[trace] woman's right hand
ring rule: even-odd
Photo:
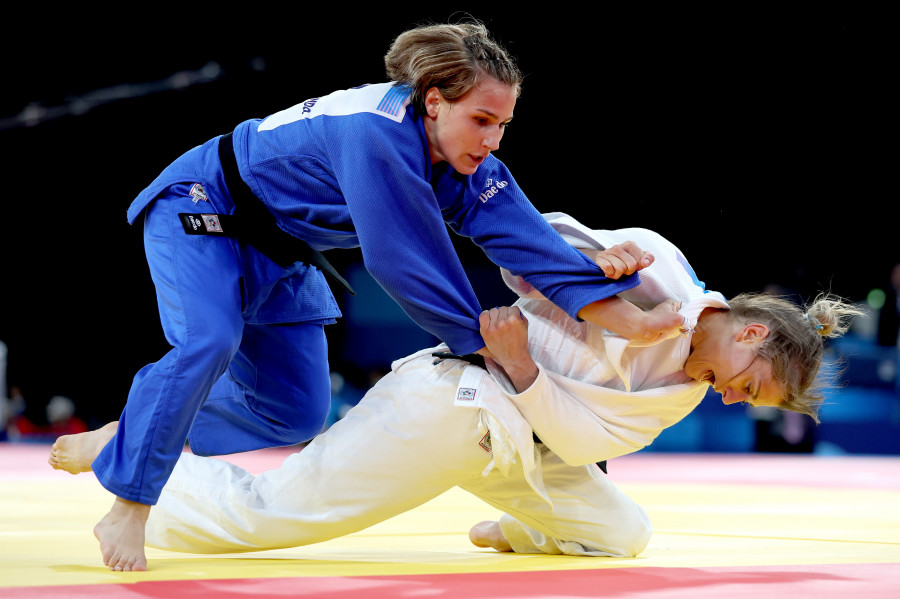
[[[495,308],[483,311],[479,317],[480,331],[492,360],[503,368],[516,390],[521,392],[530,387],[538,375],[538,367],[531,357],[528,346],[528,321],[517,306]]]

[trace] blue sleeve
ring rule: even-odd
[[[547,222],[529,201],[505,165],[491,155],[472,177],[463,177],[449,171],[436,182],[436,190],[448,223],[459,234],[472,238],[495,264],[523,277],[546,297],[574,318],[583,307],[594,301],[606,298],[639,285],[640,280],[637,274],[614,280],[607,278],[596,264],[581,252],[571,247]]]
[[[453,246],[437,200],[428,179],[430,160],[421,129],[408,122],[398,124],[382,118],[360,115],[333,120],[336,131],[329,138],[329,153],[331,164],[350,212],[367,270],[416,323],[442,340],[455,352],[463,354],[485,347],[478,328],[479,303]]]

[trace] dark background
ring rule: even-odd
[[[681,247],[707,287],[731,295],[776,284],[806,300],[825,288],[858,302],[874,287],[886,288],[889,269],[900,260],[896,231],[896,185],[887,176],[894,168],[896,99],[889,84],[896,79],[895,40],[888,37],[884,16],[815,6],[796,14],[747,6],[702,11],[667,2],[664,11],[650,4],[628,10],[550,10],[546,5],[514,10],[471,10],[516,57],[526,76],[516,115],[499,152],[539,211],[565,211],[598,228],[641,226],[657,230]],[[53,14],[54,26],[33,16],[9,19],[10,27],[29,31],[28,41],[5,48],[0,137],[4,178],[0,218],[0,338],[9,346],[9,383],[21,387],[37,420],[51,394],[73,397],[83,418],[97,424],[119,417],[134,372],[166,351],[138,228],[126,224],[124,212],[134,196],[176,156],[248,118],[260,117],[339,88],[384,81],[383,56],[396,34],[426,20],[460,19],[464,12],[326,10],[297,7],[290,11],[255,2],[252,12],[159,15]],[[496,278],[478,249],[464,240],[458,247],[467,267],[492,276],[472,281],[485,303],[498,298]],[[330,331],[333,352],[341,358],[346,322]],[[349,268],[360,255],[353,251],[328,254],[340,268]],[[191,82],[191,75],[213,63],[209,82]],[[368,298],[362,293],[350,301],[362,307]],[[180,72],[180,88],[166,83]]]

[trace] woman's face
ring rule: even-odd
[[[446,160],[456,171],[466,175],[472,175],[491,152],[497,150],[507,124],[512,118],[517,96],[515,86],[506,84],[490,77],[486,77],[466,95],[452,103],[446,100],[435,86],[426,92],[425,101],[426,110],[425,124],[432,164]]]
[[[722,397],[723,404],[747,403],[753,406],[779,406],[783,400],[780,386],[774,379],[770,361],[757,356],[758,349],[769,330],[762,324],[750,324],[736,331],[712,331],[698,340],[685,364],[685,372],[692,378],[709,383]]]

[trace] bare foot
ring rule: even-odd
[[[99,541],[104,564],[114,571],[146,571],[147,565],[144,549],[146,521],[149,515],[150,506],[122,499],[117,497],[110,511],[94,528],[94,535]]]
[[[48,462],[54,469],[63,470],[73,474],[92,471],[91,464],[103,448],[115,434],[117,430],[118,422],[111,422],[99,429],[87,432],[59,437],[52,446]]]
[[[501,552],[511,552],[513,549],[501,531],[499,522],[493,521],[484,521],[473,526],[469,533],[470,540],[476,547],[490,547]]]

